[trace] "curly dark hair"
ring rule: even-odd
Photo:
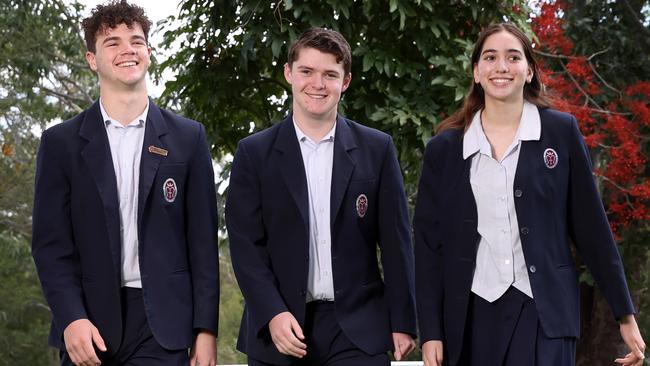
[[[145,39],[148,43],[148,35],[152,23],[146,15],[144,9],[136,5],[130,4],[125,0],[114,0],[104,5],[97,5],[92,11],[90,16],[82,21],[82,27],[84,31],[84,37],[88,51],[92,52],[96,52],[96,42],[97,34],[106,30],[115,28],[121,24],[125,24],[128,28],[132,28],[134,23],[139,24],[144,32]]]
[[[350,46],[344,37],[339,32],[322,28],[311,28],[301,34],[297,40],[289,47],[287,62],[290,68],[293,62],[298,58],[299,51],[303,48],[313,48],[321,52],[335,55],[337,63],[342,63],[346,75],[350,74],[352,59]]]

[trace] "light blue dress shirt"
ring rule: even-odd
[[[110,147],[112,160],[116,178],[120,217],[121,255],[121,262],[122,266],[121,277],[123,287],[142,288],[140,273],[138,250],[138,236],[137,221],[140,166],[145,130],[145,124],[149,106],[148,102],[142,114],[125,126],[108,115],[100,100],[100,109],[105,125]]]
[[[470,181],[478,212],[478,231],[480,237],[472,286],[472,292],[489,302],[493,302],[502,296],[511,285],[532,298],[533,296],[523,253],[514,201],[513,184],[516,172],[522,141],[539,140],[541,133],[541,122],[537,107],[525,101],[517,134],[499,162],[493,157],[491,146],[483,130],[479,111],[474,117],[464,136],[463,145],[463,159],[471,158]]]

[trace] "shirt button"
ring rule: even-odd
[[[523,194],[522,190],[518,189],[516,189],[514,193],[514,196],[518,198],[522,197]]]
[[[505,233],[503,234],[507,233],[508,230],[504,228],[505,229],[500,230],[503,232],[501,233]]]
[[[505,201],[506,200],[506,196],[504,195],[505,196],[501,196],[500,199],[501,201]]]
[[[326,245],[327,241],[326,243],[326,240],[321,240],[321,244],[324,245]]]
[[[505,262],[506,265],[510,264],[510,260],[508,259],[506,259]]]
[[[536,271],[536,267],[533,265],[532,264],[529,268],[529,269],[531,273],[535,273]]]
[[[520,231],[522,235],[528,235],[529,233],[529,229],[526,227],[522,227]]]

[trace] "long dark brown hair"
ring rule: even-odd
[[[548,107],[550,104],[545,94],[543,85],[540,79],[540,70],[537,62],[534,56],[531,41],[520,29],[513,25],[508,23],[500,23],[491,25],[482,30],[472,52],[471,62],[472,68],[477,65],[485,42],[488,37],[498,32],[505,31],[516,37],[522,45],[527,62],[533,73],[531,82],[525,84],[523,92],[525,100],[540,107]],[[473,116],[485,106],[485,100],[484,91],[482,87],[479,83],[473,82],[461,108],[438,125],[437,132],[439,133],[447,129],[459,129],[466,130],[469,126],[472,120]]]

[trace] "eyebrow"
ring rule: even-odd
[[[300,69],[310,70],[314,70],[314,68],[309,66],[303,65],[299,65],[298,64],[297,69],[302,70]],[[335,73],[339,76],[340,72],[336,70],[332,69],[325,69],[327,70],[323,70],[323,72],[328,73]]]
[[[104,39],[103,44],[107,43],[107,42],[120,40],[120,37],[114,36],[110,37],[106,37],[108,38]],[[140,35],[135,35],[131,37],[131,40],[137,39],[146,42],[146,38]]]
[[[510,53],[515,53],[522,54],[522,52],[520,50],[516,49],[508,49],[507,52]],[[483,51],[481,54],[497,52],[497,50],[495,49],[485,49],[487,50],[483,50]]]

